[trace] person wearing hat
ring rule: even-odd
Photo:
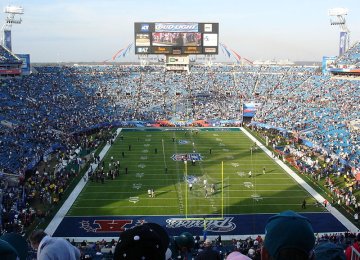
[[[321,243],[315,247],[314,251],[315,257],[316,260],[345,260],[346,258],[343,248],[333,243],[329,242],[323,242],[325,243]]]
[[[261,251],[261,260],[283,260],[290,259],[305,260],[314,259],[313,251],[315,243],[315,238],[313,229],[309,219],[296,213],[295,211],[288,210],[269,218],[265,228],[265,237],[264,244]]]
[[[234,251],[230,253],[226,258],[226,260],[251,260],[251,258],[247,257],[249,256],[244,255],[237,251]]]
[[[353,259],[353,254],[355,257],[360,254],[360,233],[358,233],[355,241],[352,245],[347,247],[345,252],[346,258],[347,260],[349,259]],[[353,252],[353,251],[355,251],[354,255]]]
[[[37,260],[57,259],[61,259],[74,260],[80,259],[80,250],[74,246],[68,241],[63,238],[52,237],[46,234],[42,229],[33,231],[29,238],[31,245],[33,249],[37,250]]]
[[[3,260],[26,260],[28,253],[28,246],[26,240],[21,235],[14,233],[6,233],[0,237],[0,259]]]
[[[113,260],[165,260],[171,258],[171,253],[168,249],[169,243],[169,237],[167,233],[164,228],[159,225],[155,223],[144,223],[144,224],[128,229],[122,232],[120,236],[119,240],[115,248],[114,256]]]
[[[220,253],[212,249],[212,242],[211,240],[207,238],[204,242],[204,248],[195,258],[195,260],[221,260],[221,258]]]
[[[194,238],[192,234],[188,232],[184,232],[177,236],[172,238],[170,242],[170,247],[172,254],[172,259],[191,259],[194,251],[195,246],[195,242]]]

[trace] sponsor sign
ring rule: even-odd
[[[155,23],[155,32],[198,32],[198,23]]]
[[[333,68],[335,68],[335,62],[337,58],[336,56],[323,56],[322,65],[322,73],[325,75],[327,75],[329,70]]]
[[[177,55],[178,55],[182,54],[181,49],[173,49],[172,54]]]
[[[22,66],[21,64],[22,73],[26,73],[29,74],[30,72],[30,54],[16,54],[17,57],[22,60]]]
[[[150,47],[137,47],[136,49],[136,53],[150,53]]]
[[[135,41],[135,45],[138,46],[150,46],[150,35],[148,34],[141,34],[137,33],[136,36]]]
[[[149,26],[150,28],[149,24],[141,24],[140,30],[143,32],[149,32]]]
[[[347,32],[343,32],[345,31],[341,32],[340,33],[339,51],[339,56],[340,56],[346,51],[347,37]]]
[[[185,22],[139,22],[134,24],[135,54],[167,54],[180,55],[184,54],[187,55],[214,54],[218,53],[218,39],[219,23],[207,23]],[[138,47],[149,47],[149,49],[138,49]],[[212,47],[214,48],[204,49],[204,47]],[[156,48],[158,47],[164,47],[162,48]]]
[[[218,34],[204,34],[203,37],[203,46],[218,46]]]
[[[255,115],[257,110],[261,107],[261,103],[257,103],[250,101],[245,101],[243,105],[243,116],[246,117],[254,117]]]
[[[204,53],[217,53],[217,48],[215,47],[211,48],[207,47],[205,48],[204,49]]]
[[[6,48],[11,51],[12,50],[12,46],[11,31],[9,30],[4,30],[3,35],[4,33],[4,43]]]
[[[171,48],[167,47],[153,47],[153,52],[157,54],[170,54],[171,52]]]
[[[204,24],[204,32],[212,32],[212,24]]]
[[[195,47],[185,47],[183,53],[186,54],[201,54],[202,52],[202,51],[201,47],[197,47],[193,46]]]

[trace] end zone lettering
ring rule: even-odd
[[[229,232],[235,229],[236,225],[233,221],[232,223],[233,217],[226,217],[222,220],[208,220],[207,223],[207,229],[208,231],[217,232],[225,232],[223,233]],[[204,223],[204,220],[191,220],[177,219],[173,218],[171,219],[167,219],[166,222],[167,223],[166,227],[169,228],[177,228],[184,227],[188,229],[191,228],[195,228],[193,227],[199,228],[203,227]]]

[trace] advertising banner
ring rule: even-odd
[[[244,102],[243,107],[243,117],[254,117],[258,108],[259,106],[260,108],[260,104],[259,103],[249,102]]]
[[[335,65],[334,64],[337,57],[335,56],[323,56],[322,65],[322,71],[323,75],[327,75],[329,70],[329,69],[334,68]]]
[[[22,61],[23,62],[21,66],[22,74],[26,74],[26,75],[30,74],[30,54],[16,54],[16,56],[20,58]]]
[[[199,31],[198,27],[198,23],[155,23],[155,32],[197,32]]]
[[[347,32],[340,32],[340,36],[339,51],[339,56],[340,56],[346,51],[347,45],[346,47],[347,43]]]
[[[218,46],[218,34],[204,34],[203,46]]]
[[[134,30],[135,54],[165,54],[180,55],[217,54],[218,52],[219,36],[219,24],[217,23],[176,22],[136,22],[134,25]]]
[[[11,31],[9,30],[5,30],[4,33],[4,43],[5,47],[11,51],[12,49],[11,33]]]

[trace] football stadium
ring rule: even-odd
[[[131,22],[134,37],[110,59],[102,62],[30,63],[30,54],[18,54],[12,43],[12,25],[21,26],[24,7],[9,4],[4,10],[5,17],[0,48],[0,189],[0,259],[192,259],[320,259],[360,259],[360,238],[358,218],[360,207],[360,43],[351,40],[346,21],[348,10],[344,8],[330,8],[331,25],[341,29],[338,56],[324,56],[322,61],[299,63],[295,62],[255,61],[245,58],[222,42],[222,21],[207,22],[165,21]],[[129,55],[137,56],[133,62],[122,62],[117,59]],[[226,57],[219,63],[217,57]]]

